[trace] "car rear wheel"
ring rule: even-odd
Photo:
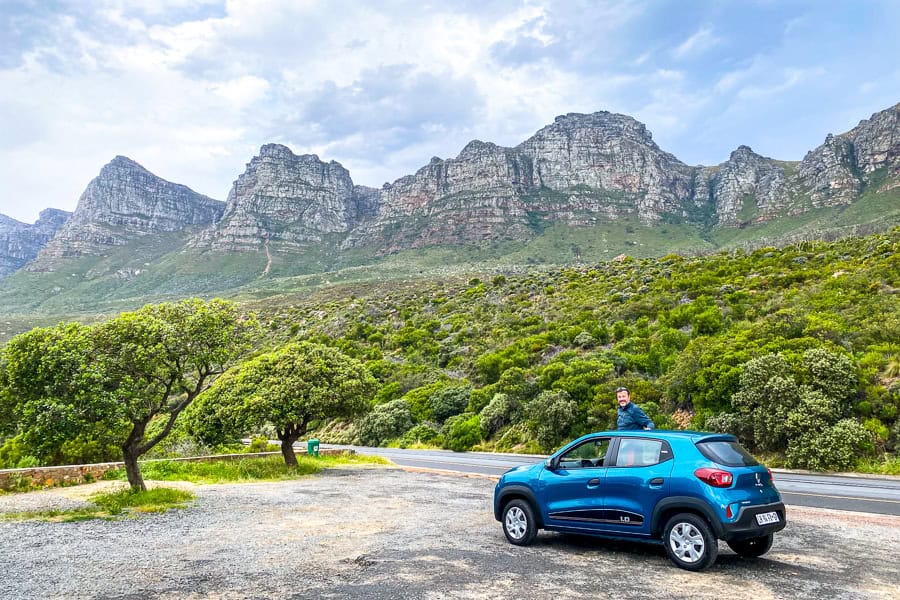
[[[712,565],[715,561],[718,553],[718,542],[711,529],[705,520],[697,515],[689,513],[680,513],[670,518],[665,527],[663,539],[668,557],[678,567],[692,571],[700,571]]]
[[[504,506],[502,517],[503,531],[508,541],[513,544],[522,546],[531,544],[537,535],[537,527],[533,511],[531,507],[527,501],[520,499],[513,499]]]
[[[739,555],[743,557],[754,558],[759,557],[768,552],[771,548],[773,541],[773,534],[768,534],[762,536],[748,539],[727,541],[728,546]]]

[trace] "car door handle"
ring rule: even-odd
[[[660,477],[650,479],[649,484],[652,486],[660,486],[664,483],[664,479]]]
[[[596,487],[600,485],[601,481],[598,477],[593,479],[589,480],[587,484],[587,487],[592,488]]]

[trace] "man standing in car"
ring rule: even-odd
[[[655,428],[653,421],[644,413],[644,411],[631,401],[628,389],[624,387],[619,387],[616,391],[616,398],[619,406],[618,410],[617,427],[618,430],[639,430],[646,429],[651,430]]]

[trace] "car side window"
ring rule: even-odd
[[[597,438],[585,442],[561,455],[559,461],[559,467],[563,469],[595,468],[604,466],[604,461],[608,452],[610,444],[610,438]]]
[[[672,452],[668,443],[662,440],[637,438],[621,438],[615,462],[616,467],[634,467],[654,465],[663,462],[672,458]]]

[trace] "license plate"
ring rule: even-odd
[[[779,523],[779,517],[777,512],[769,512],[765,513],[761,513],[756,515],[756,520],[759,525],[763,525],[775,523]]]

